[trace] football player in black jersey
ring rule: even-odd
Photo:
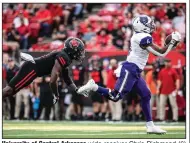
[[[53,95],[54,93],[54,98],[53,102],[54,104],[58,101],[59,97],[57,86],[57,80],[60,75],[62,76],[65,82],[69,87],[75,91],[77,91],[77,88],[72,79],[69,75],[68,67],[74,60],[78,62],[82,62],[85,57],[85,53],[84,44],[80,39],[72,37],[71,37],[66,40],[64,44],[64,48],[60,51],[53,51],[48,54],[38,58],[34,58],[31,56],[27,54],[22,53],[20,57],[26,61],[21,67],[17,75],[14,76],[9,83],[3,90],[3,98],[14,95],[15,94],[20,90],[25,87],[29,85],[35,78],[40,77],[47,75],[51,75],[50,85]]]

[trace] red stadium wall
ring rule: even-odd
[[[86,57],[87,59],[91,56],[95,54],[99,55],[101,58],[102,59],[107,58],[112,59],[110,58],[115,58],[119,61],[123,61],[127,59],[126,58],[128,53],[127,51],[114,51],[92,52],[88,51],[86,54]],[[181,53],[175,51],[171,51],[165,58],[167,58],[171,60],[173,66],[177,66],[179,64],[179,60],[182,67],[183,66],[186,64],[186,60],[185,55],[184,55]],[[32,55],[32,56],[37,57],[41,56],[47,53],[48,52],[30,52],[28,53]],[[152,54],[150,54],[148,61],[149,64],[153,63],[156,59],[157,57]],[[87,60],[85,60],[84,62],[85,66],[87,64]]]

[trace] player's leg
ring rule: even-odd
[[[5,98],[9,96],[13,96],[15,94],[21,89],[24,87],[28,86],[37,76],[35,64],[32,63],[27,61],[27,62],[24,63],[21,67],[19,71],[11,80],[8,85],[9,86],[6,86],[3,90],[3,98]]]
[[[130,92],[133,87],[133,86],[137,80],[136,76],[135,76],[132,74],[127,70],[123,68],[122,68],[120,73],[120,77],[117,80],[115,85],[114,90],[111,90],[107,88],[101,87],[103,86],[97,86],[99,85],[95,84],[94,80],[91,79],[87,84],[81,87],[78,91],[78,93],[81,93],[87,91],[94,91],[98,92],[98,93],[112,101],[116,102],[129,92]]]
[[[135,83],[134,88],[139,95],[140,95],[141,99],[141,104],[142,110],[144,114],[146,119],[147,133],[160,134],[166,133],[167,132],[163,130],[158,127],[155,126],[152,120],[152,118],[150,106],[151,93],[146,84],[146,83],[142,77],[140,77],[138,81]]]
[[[134,86],[135,91],[140,95],[141,99],[141,104],[143,112],[146,118],[146,120],[147,122],[152,121],[151,111],[150,106],[151,93],[149,89],[148,89],[146,84],[143,78],[139,78],[139,79]]]

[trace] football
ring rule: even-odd
[[[164,46],[168,46],[168,45],[172,39],[172,35],[171,34],[167,36],[165,40]]]

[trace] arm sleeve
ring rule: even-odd
[[[152,44],[153,41],[151,36],[147,36],[141,39],[139,44],[141,48],[142,47],[147,47],[151,44]]]
[[[57,55],[56,58],[59,63],[60,64],[62,68],[66,68],[70,63],[67,57],[62,53],[61,53]]]

